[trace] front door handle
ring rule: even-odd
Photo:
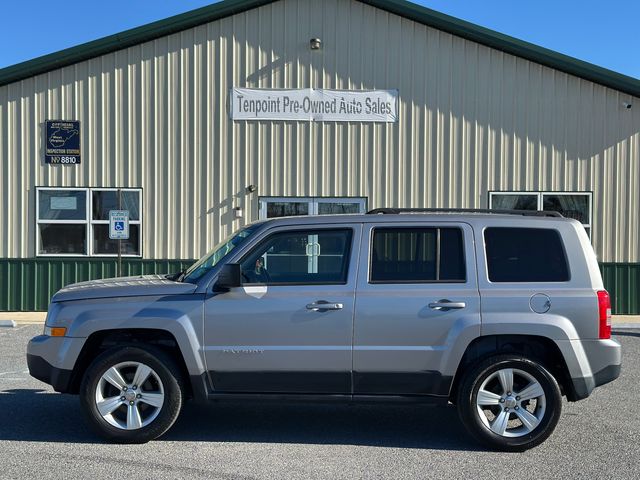
[[[440,301],[434,302],[428,304],[429,308],[436,310],[443,311],[447,311],[453,309],[461,309],[466,307],[466,302],[453,302],[447,299],[441,299]]]
[[[330,302],[323,300],[319,300],[317,301],[306,305],[306,309],[319,312],[325,312],[331,310],[338,310],[343,309],[343,303],[336,303]]]

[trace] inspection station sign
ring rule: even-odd
[[[231,119],[236,120],[277,120],[367,122],[397,122],[398,90],[338,90],[316,89],[261,89],[233,88],[231,92]]]
[[[73,121],[45,120],[45,163],[50,164],[81,164],[80,149],[80,121]]]
[[[129,210],[109,210],[109,238],[113,240],[125,240],[129,238]]]

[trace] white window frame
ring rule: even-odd
[[[318,204],[323,203],[354,203],[360,205],[360,213],[366,213],[367,209],[367,197],[259,197],[259,220],[267,219],[267,204],[280,202],[283,203],[308,203],[308,215],[318,215]]]
[[[109,220],[93,220],[93,192],[114,191],[120,190],[118,188],[88,187],[36,187],[36,257],[105,257],[112,258],[117,257],[117,254],[94,254],[93,225],[102,224],[109,224]],[[40,224],[81,224],[85,225],[85,230],[86,240],[84,253],[40,253]],[[40,191],[85,192],[86,210],[86,215],[85,219],[79,220],[54,220],[40,219]],[[130,220],[130,224],[134,224],[139,225],[138,254],[122,254],[122,257],[137,258],[142,258],[143,234],[142,230],[143,216],[143,209],[142,188],[120,188],[121,191],[134,191],[138,193],[139,199],[139,220]]]
[[[561,196],[565,195],[576,196],[587,196],[588,200],[589,222],[581,224],[586,228],[590,229],[588,231],[590,238],[592,233],[593,211],[593,192],[587,191],[564,191],[560,192],[556,191],[489,191],[489,209],[492,209],[492,201],[494,196],[504,195],[537,196],[537,210],[542,212],[544,196],[547,195]]]

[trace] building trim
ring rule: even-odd
[[[380,9],[463,38],[599,84],[640,98],[640,80],[483,27],[404,0],[357,0]],[[220,2],[125,31],[11,66],[0,70],[0,86],[5,85],[119,50],[159,38],[252,9],[272,2],[275,0],[225,0]]]

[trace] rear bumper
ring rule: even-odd
[[[612,339],[608,340],[601,340],[579,341],[574,344],[574,351],[578,360],[578,364],[581,368],[577,372],[575,364],[573,369],[568,365],[572,375],[573,392],[567,392],[567,398],[571,401],[575,401],[583,399],[589,396],[595,388],[613,381],[619,377],[621,370],[621,345],[616,341]],[[582,375],[576,375],[576,373],[582,373]],[[588,365],[588,369],[584,367]]]
[[[27,363],[30,375],[39,380],[50,385],[58,392],[65,393],[69,391],[71,384],[72,374],[72,370],[61,369],[53,366],[40,356],[27,354]]]

